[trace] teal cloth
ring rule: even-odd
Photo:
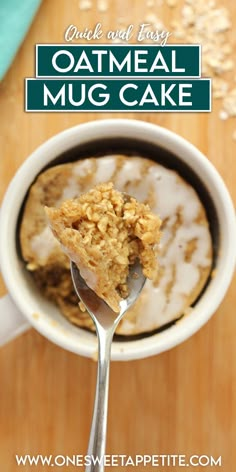
[[[1,80],[12,62],[30,26],[36,12],[42,0],[0,0],[0,80]]]

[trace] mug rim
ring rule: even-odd
[[[102,135],[112,137],[120,137],[120,129],[128,136],[132,133],[132,138],[142,132],[142,140],[158,144],[171,151],[192,168],[211,192],[213,202],[217,204],[217,209],[221,214],[221,238],[224,243],[224,260],[220,259],[217,269],[218,273],[206,289],[206,295],[201,297],[194,308],[194,315],[184,316],[182,320],[163,331],[138,340],[119,342],[112,342],[112,360],[129,360],[148,357],[165,351],[179,344],[190,337],[202,327],[214,313],[223,299],[231,280],[236,262],[236,224],[233,203],[223,180],[215,168],[197,148],[177,134],[158,125],[137,120],[112,118],[112,119],[97,120],[83,123],[67,129],[53,136],[38,147],[22,164],[11,181],[6,192],[3,200],[1,212],[0,257],[3,277],[13,300],[34,328],[50,340],[68,350],[87,357],[93,357],[95,351],[94,342],[85,342],[76,338],[72,340],[58,331],[47,323],[37,321],[32,315],[32,308],[26,304],[27,300],[23,297],[20,289],[21,285],[20,268],[15,246],[15,239],[16,221],[26,193],[37,174],[48,164],[59,155],[75,146],[92,140],[91,135],[96,134],[95,139]],[[15,220],[14,231],[9,234],[12,229],[11,222],[11,216],[15,209]],[[10,247],[12,261],[15,268],[9,263],[9,254],[5,247]],[[79,334],[80,328],[76,328]]]

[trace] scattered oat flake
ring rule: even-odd
[[[222,109],[219,114],[220,120],[226,120],[230,117],[236,116],[236,89],[232,89],[231,84],[236,81],[235,68],[235,63],[233,55],[234,49],[227,32],[232,31],[232,25],[230,11],[223,6],[217,5],[216,0],[184,0],[180,12],[171,23],[173,37],[175,37],[178,42],[188,44],[202,44],[202,75],[206,77],[212,77],[212,83],[213,97],[222,100]]]
[[[38,320],[40,316],[39,315],[38,313],[33,313],[32,316],[35,320]]]
[[[229,56],[232,52],[232,48],[226,41],[225,33],[232,27],[229,12],[225,7],[219,8],[215,8],[215,2],[210,2],[199,0],[196,2],[192,0],[185,0],[180,19],[172,24],[174,36],[179,39],[184,38],[186,43],[195,43],[202,44],[202,63],[203,75],[214,76],[222,74],[233,69],[234,65],[233,61]]]
[[[155,23],[155,22],[159,21],[158,17],[152,12],[151,12],[147,14],[145,19],[151,23]]]
[[[92,0],[79,0],[79,7],[81,11],[90,10],[92,7]]]
[[[97,7],[99,12],[106,12],[108,9],[108,1],[106,0],[97,0]]]
[[[196,19],[193,7],[189,5],[184,5],[183,9],[182,10],[182,17],[183,25],[186,27],[194,24],[196,20]]]
[[[213,90],[214,98],[221,98],[225,97],[228,91],[229,87],[229,86],[226,80],[216,77],[213,82]]]
[[[236,116],[236,88],[234,88],[224,97],[223,102],[223,108],[226,113],[231,117]]]
[[[234,130],[232,136],[233,140],[236,141],[236,130]]]
[[[154,0],[147,0],[146,2],[146,6],[150,8],[153,7],[154,7],[155,3]]]
[[[160,18],[156,15],[153,13],[151,12],[147,14],[145,18],[145,21],[151,24],[158,30],[164,30],[165,28],[163,23]]]
[[[228,119],[229,116],[228,115],[226,111],[225,110],[221,110],[219,114],[219,118],[224,121]]]

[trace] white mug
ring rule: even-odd
[[[174,155],[176,163],[188,166],[202,183],[209,195],[215,209],[215,215],[218,222],[219,232],[216,253],[216,266],[215,275],[210,281],[189,315],[184,317],[177,323],[158,333],[132,340],[114,341],[112,345],[112,360],[128,360],[142,358],[157,354],[174,347],[194,334],[214,313],[224,297],[231,280],[235,266],[236,258],[236,223],[233,205],[224,182],[214,167],[200,151],[181,137],[166,129],[140,121],[123,119],[112,119],[108,120],[100,120],[79,125],[60,133],[50,139],[34,151],[32,155],[24,162],[10,183],[3,201],[0,217],[0,255],[1,271],[10,295],[6,295],[0,301],[1,316],[0,321],[0,345],[32,326],[48,339],[68,350],[87,357],[96,357],[97,342],[94,334],[74,326],[60,314],[58,308],[41,296],[32,281],[30,276],[25,269],[17,250],[17,226],[19,215],[24,199],[31,184],[42,170],[62,154],[97,140],[104,141],[108,139],[131,139],[166,150]]]

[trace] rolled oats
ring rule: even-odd
[[[124,294],[128,294],[128,288],[126,282],[129,271],[129,266],[135,262],[136,258],[139,258],[143,268],[144,275],[148,278],[153,279],[157,278],[157,246],[160,236],[160,220],[156,215],[152,214],[149,206],[142,203],[138,203],[135,199],[115,190],[112,183],[108,183],[99,185],[87,193],[73,200],[68,200],[63,203],[60,208],[45,208],[54,234],[61,244],[68,256],[76,263],[88,285],[116,311],[119,311],[119,302]]]

